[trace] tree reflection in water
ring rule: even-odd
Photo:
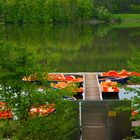
[[[106,71],[111,69],[120,70],[127,67],[127,60],[131,54],[131,50],[129,46],[130,44],[134,44],[138,49],[140,42],[140,27],[136,27],[130,28],[118,26],[110,25],[70,25],[53,25],[47,24],[49,25],[26,25],[22,26],[14,25],[9,25],[1,28],[3,29],[1,33],[3,38],[7,41],[11,41],[20,44],[26,44],[31,47],[38,47],[38,52],[42,54],[42,56],[46,57],[46,53],[48,52],[56,54],[56,53],[60,54],[62,59],[57,69],[58,72],[81,72],[102,71]]]

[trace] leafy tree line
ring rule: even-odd
[[[23,0],[1,0],[0,3],[0,20],[2,20],[6,22],[7,23],[51,23],[66,22],[72,22],[84,20],[88,20],[95,19],[108,21],[112,20],[111,14],[108,12],[115,13],[140,13],[140,2],[137,0],[122,0],[124,1],[118,0]]]
[[[140,13],[140,1],[138,0],[93,0],[94,5],[97,6],[101,6],[101,5],[108,9],[110,12],[115,13]]]
[[[0,18],[7,23],[47,23],[66,22],[73,22],[81,20],[90,20],[94,18],[96,19],[103,20],[111,20],[111,14],[104,8],[99,6],[98,8],[95,7],[92,0],[23,0],[1,0],[0,3]]]

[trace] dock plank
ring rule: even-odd
[[[96,74],[94,73],[88,73],[90,74],[85,74],[85,100],[101,100],[100,97],[100,92],[98,86],[98,82],[96,78]]]

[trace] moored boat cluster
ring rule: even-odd
[[[124,85],[128,83],[128,81],[131,77],[132,76],[140,76],[140,73],[136,72],[128,72],[124,69],[119,72],[113,70],[106,72],[105,72],[98,74],[98,79],[100,84],[100,88],[102,93],[102,96],[113,96],[117,95],[117,97],[120,90],[118,86],[119,84]]]
[[[83,76],[79,75],[75,75],[67,74],[66,75],[62,74],[53,74],[43,75],[43,80],[47,82],[45,83],[50,83],[45,85],[37,78],[36,74],[33,75],[27,76],[22,78],[22,81],[25,82],[29,82],[30,84],[35,83],[38,91],[40,92],[44,92],[46,88],[48,88],[54,90],[63,90],[68,89],[69,92],[73,92],[74,95],[71,98],[71,94],[70,96],[64,96],[63,99],[68,100],[73,100],[82,99],[83,97],[83,91],[84,93],[83,84]],[[47,104],[36,106],[32,106],[29,110],[29,116],[32,117],[37,116],[35,115],[42,116],[46,116],[55,111],[55,104],[53,103],[51,104]],[[8,108],[7,110],[7,107],[6,102],[0,102],[0,119],[13,119],[14,117],[13,112],[12,114],[12,109]]]
[[[70,100],[74,100],[83,99],[83,95],[85,91],[85,90],[83,86],[84,79],[83,75],[73,74],[49,74],[47,75],[43,74],[43,80],[47,82],[48,84],[45,85],[38,79],[36,74],[28,76],[22,78],[22,79],[24,82],[35,83],[37,86],[37,90],[41,92],[45,91],[46,88],[49,88],[53,90],[62,90],[66,91],[67,87],[69,90],[69,91],[74,93],[74,95],[66,96],[63,97],[63,99]],[[96,74],[98,75],[99,87],[103,96],[114,96],[118,95],[119,91],[120,91],[119,84],[121,84],[123,85],[127,83],[131,76],[140,76],[140,74],[136,72],[128,72],[125,70],[120,71],[122,72],[117,72],[112,70],[112,71],[100,73],[101,74]],[[42,105],[36,107],[32,106],[29,110],[29,115],[32,117],[36,115],[42,116],[46,116],[51,113],[55,111],[55,106],[52,102],[52,104],[48,104]],[[4,102],[0,102],[0,119],[9,119],[13,118],[13,116],[12,111],[8,108],[6,108],[6,103]]]

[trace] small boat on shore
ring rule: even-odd
[[[74,84],[72,84],[68,82],[59,82],[55,83],[51,83],[50,86],[51,87],[55,89],[65,89],[67,88],[72,92],[78,93],[76,92],[80,93],[83,93],[84,89],[83,91],[83,87],[78,87]]]
[[[42,76],[44,77],[41,79],[49,82],[67,82],[82,83],[83,81],[83,77],[81,77],[77,75],[75,76],[76,75],[71,75],[57,74],[43,74]],[[39,81],[36,74],[34,74],[32,75],[23,77],[22,80],[22,81],[35,82],[39,82]]]
[[[119,88],[117,87],[118,83],[117,82],[113,82],[109,80],[104,81],[106,82],[102,82],[100,83],[100,87],[102,94],[102,96],[111,96],[118,95],[119,91]]]
[[[0,102],[0,119],[13,119],[13,115],[11,110],[8,108],[7,110],[6,103],[7,102]]]
[[[111,80],[113,82],[117,82],[122,84],[126,84],[130,78],[127,76],[111,77],[107,77],[103,76],[105,77],[99,76],[98,75],[99,82],[103,82],[107,80]]]
[[[32,106],[30,109],[29,116],[31,117],[35,117],[36,115],[39,116],[46,116],[55,111],[55,104],[51,103],[53,104],[43,105],[41,105],[37,107]]]
[[[100,76],[104,76],[108,77],[112,76],[111,77],[126,76],[140,76],[140,73],[136,72],[128,72],[124,69],[123,69],[119,72],[118,72],[114,70],[113,70],[106,72],[101,73]]]
[[[98,75],[99,82],[102,82],[107,80],[108,79],[114,82],[117,82],[122,84],[126,84],[130,78],[130,76],[140,76],[140,74],[136,72],[128,72],[124,69],[122,70],[120,71],[122,72],[118,72],[113,70],[106,72],[104,72]]]

